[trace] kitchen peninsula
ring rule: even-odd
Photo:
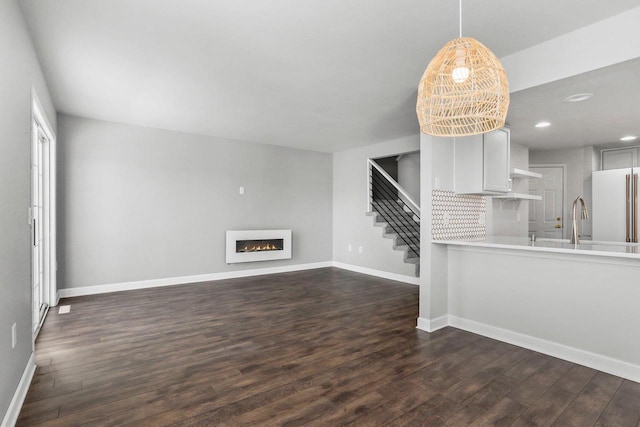
[[[532,349],[640,382],[640,341],[633,331],[640,323],[640,311],[637,306],[640,299],[640,245],[584,241],[577,246],[562,241],[546,240],[531,242],[524,238],[489,238],[482,241],[432,241],[432,249],[439,260],[432,273],[446,281],[447,301],[447,314],[439,322]]]
[[[540,239],[532,243],[527,237],[529,200],[497,198],[480,194],[461,194],[456,191],[455,171],[460,169],[454,159],[454,144],[445,139],[421,135],[421,161],[423,173],[421,181],[422,223],[420,313],[416,327],[429,332],[449,326],[486,336],[640,382],[640,343],[637,333],[640,322],[640,246],[583,240],[577,247],[565,241]],[[512,142],[510,168],[528,169],[528,149]],[[517,193],[527,193],[526,181],[512,182]]]

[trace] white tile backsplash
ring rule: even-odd
[[[486,201],[484,197],[473,195],[463,195],[457,194],[451,191],[432,190],[432,235],[434,240],[484,240],[486,236]]]

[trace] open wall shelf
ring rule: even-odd
[[[521,200],[542,200],[542,197],[538,195],[533,195],[521,193],[515,193],[512,192],[501,195],[497,195],[492,198],[498,199]]]
[[[540,179],[542,178],[542,174],[541,174],[527,170],[517,168],[513,168],[510,174],[511,178],[526,179]]]

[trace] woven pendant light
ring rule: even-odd
[[[505,71],[497,57],[485,46],[473,38],[462,36],[447,43],[430,62],[419,84],[416,110],[422,133],[437,136],[463,136],[484,133],[504,127],[509,104],[509,89]],[[460,6],[460,36],[462,33],[462,15]]]

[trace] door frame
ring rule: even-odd
[[[46,297],[49,308],[58,305],[58,299],[56,276],[57,267],[56,238],[56,166],[56,155],[57,151],[56,136],[39,99],[36,90],[32,86],[31,91],[31,121],[40,127],[48,139],[47,147],[43,146],[43,166],[46,161],[47,176],[44,200],[45,205],[43,226],[44,248],[44,280],[47,285],[48,291]],[[32,310],[34,310],[33,303],[33,276],[30,283],[32,294]],[[33,194],[29,208],[31,225],[31,212],[33,201]],[[38,331],[32,328],[34,342]],[[33,275],[33,255],[31,257],[31,275]],[[32,146],[33,134],[29,141]],[[34,126],[30,126],[33,132]]]
[[[562,211],[562,227],[561,238],[565,240],[565,231],[569,223],[567,216],[567,199],[566,201],[567,193],[567,164],[563,163],[555,164],[546,163],[544,164],[529,164],[529,168],[551,168],[556,167],[562,169],[563,178]]]

